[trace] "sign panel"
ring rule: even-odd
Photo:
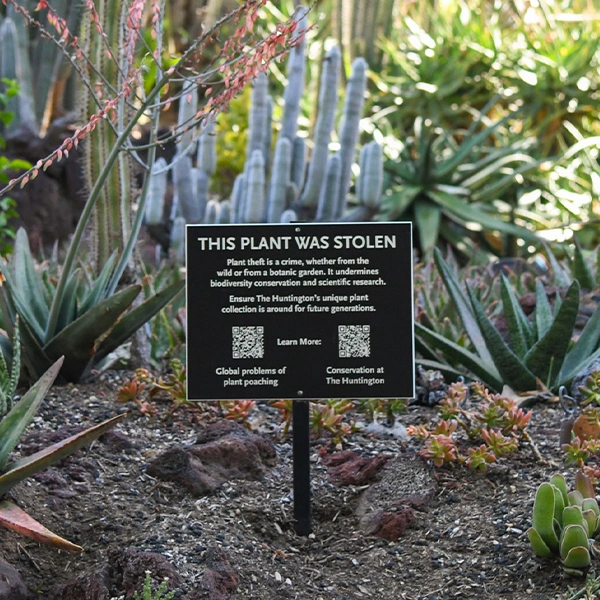
[[[411,223],[404,223],[291,224],[230,225],[190,225],[186,226],[187,278],[187,384],[189,400],[296,398],[389,398],[414,396],[414,363]]]

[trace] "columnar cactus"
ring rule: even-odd
[[[322,73],[317,118],[309,161],[306,140],[297,133],[305,70],[304,41],[291,51],[288,63],[288,84],[285,90],[283,117],[272,162],[270,161],[272,100],[268,93],[268,79],[266,74],[260,73],[253,82],[245,170],[235,179],[230,199],[219,203],[208,199],[208,181],[216,166],[216,142],[214,123],[205,124],[198,138],[198,148],[193,167],[190,156],[182,156],[193,142],[186,134],[180,138],[174,164],[172,168],[175,192],[172,220],[182,216],[187,223],[253,223],[266,222],[370,220],[378,211],[381,198],[383,171],[382,148],[375,141],[366,145],[360,153],[360,174],[355,185],[354,198],[347,207],[364,100],[367,64],[361,57],[354,61],[346,89],[344,109],[339,131],[339,152],[331,154],[330,145],[335,127],[341,52],[336,46],[328,52]],[[193,114],[197,109],[193,93],[186,88],[182,98],[185,110],[180,108],[178,129],[184,128],[186,110]],[[306,29],[306,8],[299,8],[299,30]],[[171,239],[174,245],[180,244],[180,220]],[[147,218],[155,214],[148,209]]]

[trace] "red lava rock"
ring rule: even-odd
[[[237,587],[239,583],[239,578],[237,573],[231,566],[227,555],[221,548],[214,546],[210,546],[206,553],[206,561],[207,565],[199,588],[190,595],[187,600],[225,600]]]
[[[250,432],[240,425],[227,421],[214,423],[200,434],[194,446],[172,448],[160,455],[147,466],[147,473],[152,477],[181,484],[195,496],[202,496],[212,493],[226,481],[232,479],[259,479],[265,474],[267,467],[274,465],[275,449],[269,439]]]
[[[78,578],[56,588],[51,600],[105,600],[122,596],[127,600],[132,599],[136,591],[140,595],[148,571],[156,588],[167,578],[167,590],[176,590],[181,584],[181,579],[175,567],[163,556],[152,552],[144,552],[129,548],[116,548],[109,551],[108,556],[108,563],[90,575]]]
[[[28,597],[27,589],[19,573],[8,563],[0,559],[0,600],[26,600]]]
[[[409,506],[396,512],[382,512],[376,513],[370,521],[370,525],[368,535],[373,535],[389,541],[397,541],[405,532],[415,518],[414,512]]]
[[[353,485],[357,486],[364,485],[373,479],[390,457],[385,455],[381,455],[373,457],[362,457],[358,454],[352,451],[344,451],[326,456],[322,458],[323,462],[329,469],[329,477],[331,482],[338,486],[346,486]]]

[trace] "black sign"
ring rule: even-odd
[[[187,225],[187,374],[188,398],[192,400],[225,399],[309,398],[389,398],[414,396],[414,363],[412,305],[412,247],[410,223],[359,223],[353,224]]]

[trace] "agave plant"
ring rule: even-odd
[[[126,415],[119,415],[41,450],[36,453],[9,463],[10,455],[18,443],[24,431],[33,418],[48,390],[58,374],[63,362],[62,356],[52,365],[0,422],[0,525],[37,540],[64,550],[82,551],[82,548],[51,532],[6,497],[7,493],[17,484],[37,472],[60,461],[77,450],[87,445],[107,431]]]
[[[60,375],[62,380],[77,381],[106,356],[124,342],[172,299],[184,286],[184,281],[177,281],[133,307],[134,302],[142,290],[142,284],[130,285],[118,290],[114,270],[117,256],[114,252],[98,276],[94,277],[85,267],[74,269],[68,277],[61,294],[61,300],[57,303],[57,288],[65,273],[57,280],[44,276],[32,257],[25,231],[21,229],[17,233],[12,260],[0,268],[4,281],[0,289],[0,303],[7,330],[14,330],[18,319],[18,325],[23,346],[23,362],[29,376],[33,381],[61,356],[65,356]]]
[[[532,527],[526,532],[535,554],[543,558],[550,558],[558,553],[565,572],[575,575],[581,575],[583,570],[591,564],[590,546],[593,539],[600,531],[600,512],[591,480],[581,472],[576,473],[576,489],[569,493],[564,477],[558,474],[553,476],[550,481],[540,485],[536,493],[533,511]]]
[[[504,340],[500,333],[493,325],[472,288],[466,284],[466,293],[436,248],[434,258],[444,283],[451,297],[472,345],[471,350],[418,323],[415,323],[416,347],[424,358],[423,365],[444,370],[435,347],[451,365],[460,364],[489,386],[500,392],[505,384],[517,391],[530,391],[542,385],[554,391],[565,385],[600,355],[600,308],[595,310],[575,343],[571,342],[578,312],[580,297],[580,286],[576,280],[572,282],[562,300],[557,294],[554,310],[550,305],[543,284],[538,280],[536,287],[536,307],[532,321],[527,318],[505,276],[501,275],[501,293],[502,307],[508,326],[508,341]]]
[[[484,125],[487,108],[483,108],[479,120],[474,121],[467,131],[458,131],[453,135],[440,128],[427,127],[421,118],[416,119],[413,137],[406,142],[398,161],[388,161],[386,168],[389,175],[389,192],[384,198],[381,216],[387,219],[410,218],[416,226],[422,255],[428,259],[440,238],[465,253],[465,232],[471,230],[503,233],[533,241],[537,239],[533,232],[512,222],[510,210],[504,210],[504,219],[497,217],[501,213],[498,203],[509,192],[515,194],[517,180],[522,181],[523,175],[533,171],[542,164],[531,156],[531,140],[508,143],[504,146],[497,146],[493,140],[514,115],[510,115],[490,125]]]

